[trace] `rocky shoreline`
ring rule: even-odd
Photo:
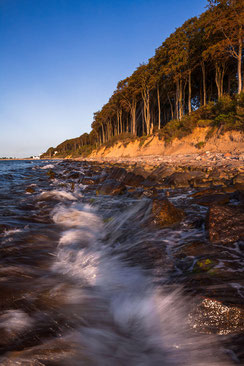
[[[97,196],[106,195],[122,197],[129,197],[140,200],[147,197],[151,211],[151,220],[148,224],[164,229],[167,236],[167,229],[175,231],[186,229],[192,231],[192,235],[176,249],[172,248],[170,266],[176,282],[182,284],[187,294],[194,294],[192,302],[192,311],[189,315],[189,321],[193,329],[199,332],[221,335],[225,337],[229,349],[233,351],[240,363],[244,361],[244,354],[242,349],[244,324],[244,281],[243,262],[244,228],[244,176],[243,155],[211,153],[207,152],[203,154],[168,157],[159,156],[136,158],[86,160],[90,167],[89,173],[83,176],[70,170],[70,176],[86,186],[85,192],[93,192]],[[149,243],[139,251],[130,253],[135,263],[152,266],[161,261],[166,262],[164,247]],[[66,161],[65,164],[75,167],[79,162]],[[195,232],[201,232],[199,239]],[[175,277],[175,271],[182,275]],[[180,193],[182,198],[175,199]]]

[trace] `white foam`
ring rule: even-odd
[[[54,168],[54,165],[52,164],[49,164],[45,165],[39,169],[50,169]]]
[[[3,232],[3,236],[6,237],[11,236],[9,235],[14,235],[14,234],[22,232],[24,230],[18,229],[9,229],[11,230],[7,230]]]
[[[60,201],[66,201],[64,200],[74,201],[78,199],[71,193],[63,190],[51,190],[53,191],[42,192],[38,197],[39,200],[45,200],[54,199]]]
[[[33,321],[26,313],[21,310],[7,310],[2,313],[0,317],[0,329],[4,329],[8,332],[18,332],[16,333],[22,332],[27,329],[31,327],[33,323]]]
[[[102,221],[94,212],[94,211],[90,205],[76,205],[69,208],[62,206],[57,207],[53,210],[52,217],[54,222],[61,225],[68,227],[77,227],[90,229],[95,232],[97,232],[102,229],[103,225]]]
[[[66,339],[68,343],[77,344],[77,357],[67,360],[66,364],[78,365],[83,364],[84,358],[88,364],[113,366],[118,364],[130,366],[138,365],[145,366],[183,366],[228,365],[213,352],[214,343],[211,338],[195,337],[186,327],[186,303],[177,290],[167,295],[157,286],[153,284],[153,279],[140,268],[128,266],[113,250],[116,245],[115,241],[121,234],[123,224],[129,219],[133,225],[132,216],[140,214],[140,219],[144,220],[141,203],[136,210],[134,206],[125,214],[119,215],[119,220],[105,226],[95,210],[91,206],[74,203],[70,207],[58,206],[53,210],[53,221],[66,229],[61,236],[57,251],[57,259],[53,266],[53,270],[72,278],[72,283],[76,283],[77,287],[67,292],[66,306],[77,304],[77,319],[84,319],[85,326],[80,325],[78,320],[76,331],[72,332]],[[113,239],[108,246],[102,240],[106,234],[105,230],[109,230],[109,234]]]

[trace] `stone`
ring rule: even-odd
[[[26,188],[26,193],[30,193],[31,194],[35,193],[35,189],[31,186],[30,186]]]
[[[193,202],[199,205],[205,206],[209,206],[217,204],[219,205],[223,205],[229,202],[230,198],[231,197],[227,194],[213,194],[211,195],[207,195],[197,198],[195,198]]]
[[[190,185],[190,181],[192,178],[192,177],[191,173],[185,172],[175,172],[166,179],[165,182],[167,185],[177,187],[189,187]]]
[[[180,223],[184,217],[184,211],[181,209],[176,207],[166,198],[162,199],[157,199],[153,200],[152,209],[152,213],[154,217],[154,222],[162,227],[166,227],[174,225]]]
[[[193,329],[203,332],[209,333],[213,333],[223,335],[240,332],[244,330],[244,308],[231,305],[226,305],[223,303],[212,298],[202,298],[196,306],[194,310],[190,313],[188,318],[189,322]]]
[[[233,184],[244,184],[244,173],[240,173],[236,175],[233,179]]]
[[[244,239],[244,212],[243,207],[239,206],[228,206],[212,205],[209,209],[206,220],[206,227],[208,231],[209,239],[212,243],[218,243],[225,244],[232,243]]]
[[[168,177],[174,173],[175,171],[175,169],[171,167],[168,167],[164,165],[161,165],[151,173],[149,177],[152,180],[159,181],[157,182],[162,182],[164,181],[166,177]]]
[[[111,179],[110,180],[106,180],[98,189],[97,187],[96,194],[99,195],[99,194],[106,195],[120,195],[126,192],[126,188],[124,184]]]

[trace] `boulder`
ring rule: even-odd
[[[166,227],[174,225],[180,223],[184,216],[184,211],[181,209],[176,207],[166,198],[162,199],[157,199],[153,200],[152,209],[152,213],[154,217],[154,222],[162,227]]]
[[[188,187],[190,186],[190,182],[192,178],[192,174],[188,172],[175,172],[166,179],[165,182],[167,185],[175,187]]]
[[[202,332],[220,334],[228,334],[240,332],[244,330],[244,309],[241,307],[233,305],[227,305],[222,302],[212,298],[202,298],[195,306],[194,310],[189,314],[189,323],[194,329]]]
[[[230,206],[212,205],[209,209],[206,220],[206,227],[208,231],[209,238],[212,243],[217,243],[226,244],[234,242],[240,240],[244,239],[244,211],[242,206]]]
[[[146,179],[150,176],[150,172],[146,171],[145,169],[140,166],[136,166],[133,171],[132,173],[136,175],[142,176],[145,180]]]
[[[106,180],[98,189],[97,187],[96,194],[98,195],[102,194],[103,195],[120,195],[126,192],[126,188],[125,185],[120,182],[110,179],[111,180]]]
[[[143,176],[141,175],[134,174],[133,172],[127,172],[126,169],[118,167],[113,167],[109,172],[109,177],[123,183],[123,184],[131,186],[140,186],[144,181],[145,180]]]
[[[233,184],[239,184],[244,185],[244,173],[240,173],[236,175],[233,179]]]
[[[205,206],[210,206],[218,204],[219,205],[223,205],[229,202],[230,198],[231,197],[227,194],[210,194],[212,195],[207,195],[196,198],[195,198],[193,202],[200,205]]]
[[[149,175],[149,179],[157,181],[162,183],[165,179],[167,177],[171,176],[175,171],[175,169],[171,167],[168,167],[164,165],[161,165],[156,169]]]

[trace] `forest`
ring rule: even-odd
[[[87,155],[95,148],[105,144],[111,144],[115,141],[126,139],[134,139],[153,134],[157,134],[169,141],[175,136],[182,137],[187,134],[196,126],[210,126],[215,128],[243,130],[244,122],[244,88],[243,55],[244,25],[244,0],[208,0],[207,10],[199,16],[191,18],[178,28],[157,48],[153,57],[149,59],[147,63],[139,65],[132,75],[118,82],[117,87],[108,101],[100,110],[94,113],[91,133],[85,133],[79,137],[65,141],[55,148],[49,148],[42,157]]]

